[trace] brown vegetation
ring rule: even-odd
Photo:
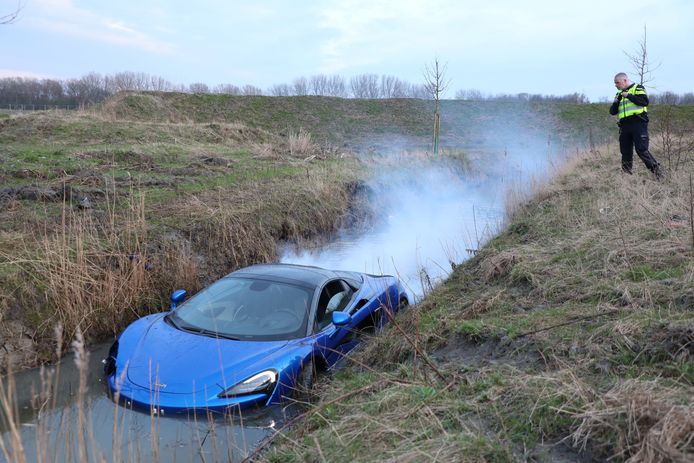
[[[400,329],[392,329],[370,341],[354,359],[354,366],[339,374],[325,388],[314,412],[308,411],[307,427],[291,432],[259,459],[266,461],[305,461],[318,447],[327,461],[409,461],[438,459],[452,461],[584,461],[605,460],[639,462],[690,461],[694,456],[693,426],[694,366],[691,312],[694,302],[694,268],[692,238],[688,223],[692,201],[688,174],[694,158],[689,152],[681,169],[670,171],[665,182],[656,182],[644,168],[631,177],[620,173],[615,145],[597,147],[582,156],[549,185],[538,185],[533,197],[512,202],[510,225],[465,264],[457,266],[449,279],[399,320],[399,325],[416,343],[404,342]],[[340,403],[324,404],[337,395],[348,397]],[[357,389],[369,384],[379,385],[365,393]],[[433,361],[442,378],[435,373],[424,360]]]
[[[306,130],[284,136],[234,123],[215,124],[131,122],[99,113],[46,113],[8,119],[0,128],[0,137],[5,143],[0,155],[8,167],[2,174],[9,187],[0,190],[0,288],[0,346],[0,370],[4,369],[7,353],[16,358],[18,369],[54,358],[53,326],[62,325],[62,343],[69,343],[80,329],[88,343],[114,336],[136,317],[166,308],[169,293],[179,287],[193,293],[206,284],[241,266],[277,260],[277,242],[325,239],[344,223],[357,224],[364,222],[354,217],[368,212],[356,197],[366,192],[358,186],[357,160],[315,142]]]

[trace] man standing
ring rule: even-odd
[[[631,83],[626,73],[620,72],[614,76],[615,87],[619,90],[610,109],[610,115],[618,115],[620,131],[619,140],[622,159],[622,168],[624,172],[631,174],[632,170],[633,148],[646,166],[659,180],[662,176],[660,166],[649,151],[648,121],[647,108],[649,102],[644,86]]]

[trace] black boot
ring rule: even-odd
[[[659,164],[656,164],[653,169],[653,172],[657,180],[661,181],[664,180],[664,175],[661,168]]]

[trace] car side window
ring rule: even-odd
[[[353,293],[351,287],[341,280],[336,280],[328,283],[321,292],[319,299],[316,315],[316,329],[320,331],[331,323],[332,319],[332,312],[337,311],[341,311],[345,309],[351,300]]]

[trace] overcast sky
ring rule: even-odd
[[[314,74],[339,74],[347,78],[361,73],[390,74],[413,83],[421,83],[424,66],[436,57],[447,64],[451,85],[446,96],[452,98],[458,89],[476,89],[486,93],[528,93],[560,94],[583,92],[593,100],[614,95],[612,76],[618,71],[632,69],[623,51],[635,52],[647,24],[649,53],[653,63],[661,63],[654,75],[653,86],[659,91],[694,92],[694,2],[687,0],[634,0],[619,2],[592,0],[573,2],[534,0],[519,1],[503,0],[472,1],[458,0],[303,0],[238,1],[234,0],[119,0],[115,1],[61,0],[21,0],[24,6],[16,23],[0,27],[0,76],[17,75],[63,78],[77,77],[92,71],[107,74],[122,71],[144,72],[165,78],[175,84],[206,83],[211,86],[224,83],[239,85],[252,84],[263,89]],[[15,7],[17,0],[0,0],[0,16]]]

